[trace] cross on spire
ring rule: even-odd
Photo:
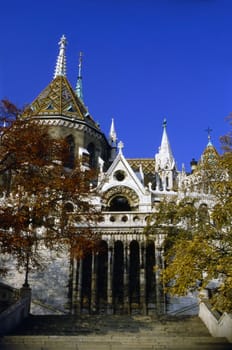
[[[122,150],[124,147],[124,145],[122,141],[121,140],[118,144],[119,153],[122,154]]]
[[[211,143],[211,134],[213,130],[209,127],[208,128],[204,130],[207,132],[208,136],[208,143]]]

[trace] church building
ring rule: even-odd
[[[172,314],[198,314],[198,297],[191,293],[185,297],[172,297],[164,294],[162,284],[159,278],[159,271],[163,266],[163,238],[160,234],[148,238],[144,231],[150,214],[154,212],[158,204],[165,198],[183,198],[184,193],[195,198],[199,207],[203,205],[209,209],[213,203],[209,191],[202,188],[200,178],[195,175],[196,161],[191,162],[191,173],[187,173],[184,169],[178,170],[168,136],[166,119],[160,127],[160,147],[154,158],[142,158],[126,159],[123,152],[123,142],[118,140],[114,120],[109,121],[109,135],[105,135],[89,112],[83,101],[82,84],[82,57],[80,56],[77,84],[75,88],[71,86],[66,76],[66,39],[63,35],[59,43],[59,51],[53,80],[48,85],[31,104],[23,116],[41,120],[48,126],[52,136],[66,138],[70,147],[70,166],[76,157],[80,158],[83,166],[98,169],[97,190],[98,197],[95,201],[101,212],[101,219],[96,228],[101,235],[101,250],[97,253],[88,254],[83,260],[65,261],[62,257],[52,260],[48,259],[47,272],[38,272],[30,275],[30,285],[32,289],[32,313],[63,313],[136,314],[151,315],[167,313]],[[6,278],[8,283],[20,287],[20,278],[13,270]],[[210,137],[204,151],[217,154]]]

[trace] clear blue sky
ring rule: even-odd
[[[198,160],[207,143],[207,134],[205,130],[209,126],[213,129],[212,141],[219,150],[218,138],[229,130],[229,126],[225,119],[232,110],[232,0],[38,0],[9,0],[1,2],[0,15],[1,45],[0,62],[0,98],[8,98],[20,107],[30,102],[52,81],[58,50],[58,42],[62,34],[66,35],[68,41],[67,52],[67,76],[72,85],[76,84],[78,58],[79,51],[83,51],[83,78],[84,100],[93,118],[100,123],[102,130],[108,135],[112,116],[114,118],[118,138],[124,142],[124,154],[128,157],[153,157],[158,150],[161,139],[163,118],[166,117],[168,122],[168,133],[174,155],[180,169],[183,162],[188,169],[189,161],[194,157]]]

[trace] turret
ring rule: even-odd
[[[216,161],[219,157],[219,155],[216,149],[213,144],[211,139],[211,135],[212,129],[210,129],[209,127],[205,130],[208,134],[208,142],[206,147],[201,156],[200,163],[202,164],[207,163],[211,163]]]
[[[167,134],[167,123],[166,119],[164,119],[163,124],[163,133],[161,142],[161,146],[159,148],[159,152],[156,154],[155,159],[156,184],[156,190],[171,190],[173,189],[176,176],[176,165],[172,152]]]

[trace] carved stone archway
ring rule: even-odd
[[[102,198],[102,202],[103,206],[105,209],[109,209],[110,205],[110,203],[114,198],[118,196],[126,198],[130,206],[131,210],[135,210],[138,208],[139,204],[139,198],[135,191],[132,189],[126,186],[116,186],[111,188],[103,194]]]

